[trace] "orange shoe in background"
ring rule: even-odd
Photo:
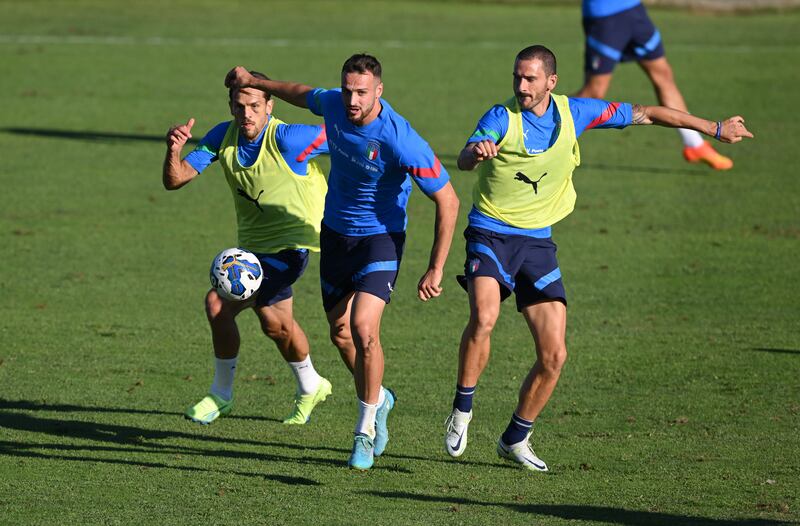
[[[730,170],[733,166],[733,161],[729,158],[722,155],[713,148],[709,142],[704,141],[702,145],[695,147],[684,147],[683,151],[683,155],[686,161],[693,163],[704,162],[716,170]]]

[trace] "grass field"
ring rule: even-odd
[[[800,82],[800,13],[723,16],[652,10],[690,110],[713,119],[742,114],[757,139],[719,149],[735,158],[735,170],[721,175],[682,161],[677,133],[655,127],[589,132],[581,139],[583,165],[575,174],[579,206],[553,231],[570,300],[568,339],[570,357],[555,395],[537,423],[535,451],[551,465],[550,475],[530,474],[500,462],[494,447],[514,408],[518,386],[534,358],[531,338],[510,301],[504,308],[493,338],[493,358],[478,388],[469,449],[458,462],[443,453],[442,434],[455,382],[458,342],[469,308],[453,277],[463,267],[463,229],[474,175],[457,171],[454,159],[483,111],[510,95],[512,56],[530,42],[547,44],[559,56],[560,91],[566,94],[580,87],[583,39],[577,7],[397,2],[161,2],[1,0],[0,5],[0,239],[8,266],[0,278],[0,524],[467,524],[768,525],[800,522],[800,195],[796,171],[797,87]],[[426,264],[432,234],[433,206],[416,191],[410,206],[409,240],[397,290],[384,318],[382,339],[387,358],[385,383],[399,393],[388,451],[367,474],[346,469],[356,408],[351,380],[328,339],[318,288],[316,256],[296,289],[296,314],[309,336],[317,369],[334,383],[334,394],[302,428],[281,426],[294,392],[292,375],[250,315],[240,317],[243,344],[236,387],[237,406],[233,415],[204,428],[183,420],[182,411],[206,392],[211,380],[210,336],[202,309],[209,263],[216,251],[236,243],[230,196],[217,166],[177,193],[163,191],[160,175],[166,128],[194,116],[196,136],[229,117],[222,80],[227,69],[241,63],[277,78],[336,87],[342,60],[359,50],[373,52],[384,62],[385,99],[410,120],[441,156],[463,204],[442,298],[424,305],[415,299],[415,285]],[[652,91],[636,66],[619,67],[609,99],[654,104]],[[277,103],[275,114],[288,121],[319,122],[314,115]]]

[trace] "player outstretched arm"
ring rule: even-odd
[[[306,94],[314,88],[303,84],[273,80],[260,79],[255,77],[245,68],[241,66],[238,66],[228,72],[225,79],[225,86],[229,88],[254,88],[264,91],[298,107],[307,108]]]
[[[199,173],[185,160],[181,160],[181,152],[183,147],[192,136],[191,129],[196,121],[191,117],[186,124],[173,126],[169,130],[166,136],[167,150],[163,167],[162,179],[164,187],[168,190],[174,190],[183,186],[193,179]]]
[[[739,142],[744,138],[754,138],[753,134],[747,130],[744,124],[744,119],[740,116],[735,116],[723,121],[709,121],[681,111],[661,106],[645,106],[637,104],[632,104],[632,124],[636,125],[643,124],[654,124],[667,127],[692,129],[710,136],[727,143],[734,143]]]
[[[450,182],[428,197],[436,204],[435,234],[428,269],[418,283],[418,298],[424,302],[433,297],[438,297],[442,292],[441,284],[444,266],[451,244],[459,209],[459,200]]]

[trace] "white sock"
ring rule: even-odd
[[[696,147],[702,145],[703,141],[702,137],[697,131],[688,129],[678,128],[677,131],[679,132],[685,147]]]
[[[355,429],[355,434],[364,434],[374,439],[375,435],[375,422],[378,404],[367,404],[359,399],[359,417]]]
[[[382,385],[380,388],[379,394],[379,398],[377,404],[378,407],[382,406],[385,401],[386,397],[386,394],[385,389]]]
[[[228,401],[233,398],[233,384],[236,365],[238,357],[230,359],[223,359],[215,358],[215,369],[214,380],[210,392]]]
[[[301,394],[311,394],[316,392],[319,386],[321,378],[314,368],[309,354],[304,361],[296,362],[287,362],[291,368],[297,381],[298,389]]]

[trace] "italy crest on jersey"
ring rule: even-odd
[[[379,143],[374,141],[368,141],[366,149],[366,155],[369,161],[373,161],[377,159],[379,152]]]

